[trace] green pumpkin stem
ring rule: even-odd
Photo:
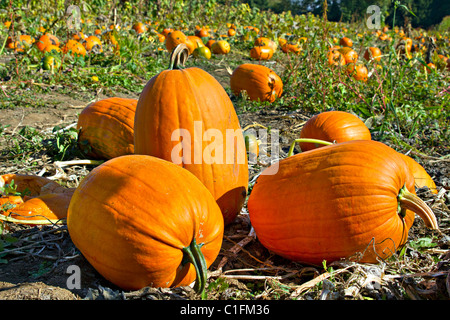
[[[183,261],[192,263],[195,269],[196,273],[196,280],[194,285],[194,289],[197,293],[201,293],[202,299],[206,299],[206,294],[205,289],[207,277],[207,266],[206,261],[202,252],[201,251],[201,245],[197,245],[195,238],[194,238],[189,246],[184,248],[183,249],[184,256],[183,257]]]
[[[313,143],[327,145],[331,145],[335,143],[327,141],[317,139],[301,138],[300,139],[296,139],[292,142],[288,153],[288,157],[292,156],[294,149],[296,143]]]
[[[170,57],[170,61],[169,70],[180,69],[184,66],[189,56],[189,50],[186,44],[182,43],[175,47],[171,53]]]
[[[405,185],[399,192],[398,199],[400,211],[410,210],[412,211],[421,217],[427,227],[429,228],[438,230],[439,229],[437,221],[435,216],[433,212],[429,206],[421,199],[416,195],[408,190]]]

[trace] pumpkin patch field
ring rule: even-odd
[[[265,10],[238,0],[224,1],[21,1],[0,1],[0,300],[251,300],[264,301],[297,300],[450,300],[450,32],[447,18],[430,28],[413,27],[408,19],[396,20],[395,16],[414,17],[407,6],[395,1],[394,18],[373,27],[364,16],[349,22],[329,21],[326,10],[320,14]]]

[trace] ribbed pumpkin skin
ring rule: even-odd
[[[232,103],[222,86],[214,77],[201,69],[195,67],[179,70],[166,70],[153,77],[144,88],[140,96],[136,111],[135,124],[135,153],[155,156],[181,165],[199,178],[213,195],[221,208],[226,225],[234,220],[244,203],[248,186],[248,166],[244,139],[237,116]],[[201,137],[210,129],[218,130],[222,134],[224,143],[229,129],[235,136],[235,148],[231,144],[222,145],[222,139],[207,141]],[[183,154],[180,149],[182,139],[176,134],[172,142],[172,134],[180,129],[185,130],[189,133],[191,140],[190,144],[184,139]],[[223,150],[223,158],[214,159],[210,155],[215,156],[214,152],[205,150],[210,145],[217,143],[217,149]],[[178,157],[183,156],[183,163],[177,163],[177,159],[172,160],[172,152]],[[186,150],[190,150],[190,158]],[[210,163],[215,159],[217,163]]]
[[[81,130],[79,136],[79,146],[89,156],[98,159],[110,159],[120,156],[134,153],[134,120],[137,103],[136,99],[113,97],[94,102],[85,107],[78,118],[77,129]]]
[[[341,111],[326,111],[318,114],[309,119],[300,132],[300,138],[310,138],[339,143],[352,140],[371,140],[371,135],[369,130],[365,124],[357,116],[347,112]],[[311,143],[305,143],[303,142],[299,144],[302,151],[307,151],[324,146]]]
[[[283,91],[283,84],[281,78],[272,70],[266,66],[253,64],[242,64],[234,70],[230,78],[230,87],[234,95],[238,96],[242,90],[246,90],[248,97],[252,100],[258,101],[256,100],[273,102],[278,97],[280,97]]]
[[[210,193],[199,180],[186,170],[169,162],[149,156],[127,155],[107,161],[93,170],[80,184],[73,196],[69,209],[67,224],[72,241],[96,270],[111,282],[126,290],[136,290],[146,286],[167,287],[188,285],[197,278],[194,267],[189,263],[182,267],[183,248],[189,246],[194,236],[198,244],[204,243],[201,250],[209,267],[216,258],[220,250],[223,234],[223,222],[220,210]]]
[[[350,141],[294,155],[280,161],[278,171],[275,175],[264,174],[259,177],[252,190],[248,203],[250,218],[259,240],[265,247],[281,256],[294,260],[319,266],[324,260],[330,262],[349,257],[357,253],[365,253],[360,262],[377,263],[373,247],[381,258],[387,258],[406,241],[408,231],[412,224],[414,217],[413,212],[408,210],[404,219],[397,212],[397,195],[404,184],[410,192],[414,193],[414,180],[402,158],[394,150],[379,142],[371,141]]]

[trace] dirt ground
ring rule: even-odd
[[[199,299],[190,287],[167,289],[145,288],[135,292],[124,292],[101,277],[75,248],[65,226],[27,227],[8,224],[9,234],[19,240],[4,248],[9,254],[4,258],[9,262],[0,264],[0,300],[68,300],[93,299]],[[260,295],[252,298],[261,299],[268,299],[292,297],[292,288],[312,280],[324,271],[317,268],[302,266],[274,255],[261,246],[250,233],[250,223],[244,207],[243,213],[230,225],[226,228],[223,248],[216,261],[210,268],[210,281],[216,288],[209,293],[209,299],[247,299],[251,290],[259,289]],[[14,131],[23,126],[31,126],[40,130],[50,129],[57,125],[64,127],[76,123],[79,112],[91,101],[74,99],[57,93],[35,98],[48,100],[46,108],[21,108],[0,110],[0,124],[4,126],[9,125],[8,132]],[[298,113],[261,110],[255,113],[239,115],[243,127],[256,123],[273,128],[279,128],[283,154],[288,151],[290,141],[298,135],[302,125],[309,116]],[[448,272],[449,268],[448,241],[439,248],[444,256],[447,251],[447,263],[436,265],[427,271],[442,272],[432,277],[433,290],[429,289],[431,298],[444,296],[449,281]],[[424,162],[425,167],[432,172],[439,185],[449,187],[449,171],[447,161]],[[233,270],[246,270],[246,268],[258,268],[262,275],[258,277],[244,272],[240,275],[225,277],[225,281],[219,281],[218,276]],[[81,271],[81,286],[72,287],[70,266],[78,266]],[[398,288],[389,287],[390,297],[398,298],[401,284],[394,281]],[[254,178],[257,173],[256,169],[250,171],[250,179]],[[6,173],[9,168],[0,168],[0,174]],[[289,288],[283,292],[283,284]],[[93,167],[86,167],[87,172]],[[239,242],[243,247],[236,246]],[[7,165],[4,161],[1,166]],[[418,229],[419,234],[424,232]],[[37,172],[42,168],[36,168]]]

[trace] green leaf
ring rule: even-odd
[[[420,238],[416,240],[412,241],[410,241],[409,246],[413,249],[420,251],[421,251],[428,248],[432,248],[437,246],[437,244],[433,242],[433,239],[428,237],[423,237],[425,238]]]

